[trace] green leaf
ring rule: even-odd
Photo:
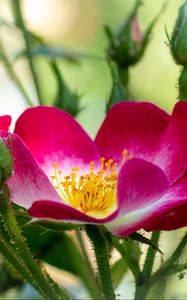
[[[104,58],[99,56],[85,53],[81,53],[67,49],[61,48],[56,48],[51,46],[47,46],[43,44],[42,44],[32,47],[31,52],[32,56],[37,57],[41,57],[39,56],[45,57],[49,59],[55,60],[58,59],[64,59],[68,60],[72,62],[77,62],[81,59],[101,59],[103,60]],[[24,49],[16,54],[15,59],[21,58],[22,57],[26,55],[26,53]]]
[[[118,260],[112,265],[111,270],[113,282],[116,287],[119,285],[124,276],[128,270],[128,268],[126,264],[125,263],[122,258]]]
[[[23,279],[22,281],[18,273],[15,273],[15,271],[12,266],[8,262],[4,262],[0,267],[0,283],[1,281],[0,288],[0,293],[4,293],[13,288],[21,288],[23,284]]]
[[[161,253],[162,254],[163,254],[161,250],[159,249],[158,245],[149,239],[138,233],[133,233],[135,234],[132,234],[128,237],[133,240],[138,241],[144,244],[149,245],[155,250]]]
[[[81,110],[79,103],[79,98],[80,98],[77,94],[72,92],[67,85],[64,80],[62,74],[58,65],[55,61],[50,61],[49,63],[55,77],[57,85],[57,89],[54,101],[54,106],[55,106],[68,112],[73,116],[76,116]]]

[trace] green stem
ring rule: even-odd
[[[184,236],[180,242],[176,249],[171,256],[166,262],[165,264],[169,265],[172,264],[178,260],[187,244],[187,231],[184,235]]]
[[[129,98],[128,85],[128,68],[127,68],[124,70],[123,71],[119,69],[119,67],[116,62],[109,60],[108,59],[108,64],[110,69],[112,80],[112,87],[109,99],[106,104],[106,113],[110,108],[111,106],[119,102],[130,99]]]
[[[147,284],[143,284],[145,285],[137,285],[136,287],[134,300],[145,300],[148,292],[149,290],[149,285]]]
[[[123,259],[127,265],[128,267],[131,271],[135,278],[136,283],[138,280],[139,282],[139,280],[141,273],[138,265],[134,264],[134,263],[130,257],[128,257],[128,253],[125,250],[122,244],[121,244],[119,239],[115,237],[112,237],[112,241],[114,246],[118,251],[121,255]]]
[[[186,233],[180,242],[176,249],[171,256],[170,256],[168,260],[164,262],[164,263],[161,267],[152,277],[150,281],[151,284],[153,284],[157,281],[164,277],[165,276],[169,273],[173,274],[172,273],[174,272],[173,269],[176,269],[177,273],[181,271],[179,267],[179,271],[176,265],[177,260],[179,259],[183,251],[187,244],[187,233]],[[185,268],[185,265],[184,266]]]
[[[95,275],[91,265],[90,262],[89,258],[86,251],[83,239],[82,240],[82,236],[80,232],[80,231],[76,231],[76,235],[81,249],[83,254],[86,265],[85,263],[85,271],[87,275],[87,280],[84,280],[84,282],[87,286],[88,289],[94,300],[95,299],[102,299],[103,297],[100,289],[101,289],[99,285],[96,281]]]
[[[121,68],[118,66],[120,78],[124,88],[124,91],[125,89],[127,96],[128,94],[127,90],[128,92],[129,77],[129,69],[128,67],[124,68]]]
[[[150,287],[149,284],[149,280],[151,276],[152,271],[155,257],[155,253],[156,253],[155,249],[150,245],[148,249],[147,254],[144,265],[143,270],[140,276],[140,280],[137,281],[136,284],[135,300],[141,300],[145,299]],[[160,232],[158,231],[154,231],[152,234],[151,240],[153,244],[157,244],[159,240],[160,234]]]
[[[38,264],[33,257],[19,228],[17,224],[16,219],[13,212],[10,201],[10,194],[8,189],[6,185],[2,185],[0,193],[0,209],[5,228],[10,237],[11,241],[15,244],[15,248],[19,256],[21,256],[28,269],[41,289],[43,293],[42,294],[45,299],[69,299],[69,298],[63,289],[60,288]]]
[[[76,234],[80,247],[84,257],[84,259],[90,272],[94,278],[94,273],[91,265],[90,262],[88,255],[86,251],[83,239],[80,231],[76,231]]]
[[[39,293],[45,296],[43,293],[43,291],[40,287],[35,279],[27,268],[23,261],[15,251],[11,245],[12,244],[8,243],[1,229],[0,234],[0,251],[7,260],[8,262],[12,264],[12,265],[15,269],[20,274],[23,279],[23,280],[27,280]]]
[[[33,105],[33,103],[26,91],[18,77],[14,70],[10,61],[9,60],[8,56],[7,56],[5,51],[1,39],[0,42],[0,50],[1,60],[4,65],[5,68],[8,74],[12,80],[16,85],[20,91],[24,98],[27,104],[32,107]]]
[[[153,285],[168,275],[171,275],[175,273],[180,272],[186,268],[186,264],[182,265],[180,265],[176,264],[177,259],[178,260],[187,244],[187,233],[186,233],[179,244],[176,249],[167,261],[164,262],[158,271],[151,276],[150,272],[151,272],[152,269],[149,265],[149,263],[147,263],[147,267],[144,266],[145,273],[146,275],[150,274],[150,276],[148,277],[143,277],[142,276],[143,280],[140,284],[136,286],[136,289],[135,300],[142,300],[146,299],[146,296],[152,286]],[[156,235],[156,232],[153,236],[155,240],[158,239],[159,236],[158,232]],[[152,257],[149,256],[150,261],[150,265],[152,264]]]
[[[150,278],[152,272],[155,256],[156,253],[155,248],[154,250],[152,246],[149,246],[147,253],[146,259],[144,265],[142,273],[142,277],[146,280],[148,278]],[[151,240],[153,243],[154,244],[158,244],[159,239],[160,235],[160,232],[158,231],[153,231],[152,235]]]
[[[179,77],[179,100],[182,101],[187,101],[187,66],[183,66],[185,67],[182,67],[181,73]]]
[[[20,0],[15,0],[11,2],[14,14],[15,21],[17,26],[21,29],[24,39],[25,43],[27,56],[30,69],[32,74],[33,80],[35,87],[38,99],[40,105],[42,105],[42,99],[40,89],[38,82],[38,78],[37,77],[34,63],[32,54],[31,47],[30,36],[28,31],[25,25],[23,18],[21,9]]]
[[[96,259],[100,278],[101,283],[104,296],[104,299],[108,300],[111,299],[115,299],[115,295],[113,287],[111,273],[108,254],[107,244],[105,240],[98,227],[91,225],[86,225],[86,232],[88,236],[93,244]]]

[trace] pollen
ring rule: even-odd
[[[81,171],[79,167],[72,168],[71,173],[65,176],[62,176],[63,171],[59,169],[57,163],[53,164],[54,169],[54,173],[51,177],[52,183],[57,192],[61,198],[63,203],[67,204],[77,209],[86,214],[93,215],[107,215],[116,209],[117,205],[116,189],[117,179],[118,174],[117,169],[123,165],[128,158],[128,152],[125,148],[122,153],[121,161],[119,164],[115,162],[111,159],[107,160],[103,157],[100,158],[100,164],[99,168],[95,166],[95,164],[92,160],[89,164],[89,169],[87,174],[80,175]]]

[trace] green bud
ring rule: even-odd
[[[170,42],[170,46],[171,48],[172,54],[177,64],[179,64],[183,65],[187,64],[187,1],[185,1],[185,3],[180,7],[178,16]]]
[[[127,16],[121,25],[117,28],[116,32],[112,33],[111,29],[108,27],[106,27],[106,33],[110,41],[110,44],[108,50],[108,55],[112,60],[116,61],[118,65],[122,68],[127,68],[127,67],[136,63],[141,59],[148,44],[153,27],[158,17],[158,16],[150,23],[148,27],[143,34],[140,29],[139,20],[137,14],[139,8],[143,1],[137,0],[134,7],[128,17]]]
[[[7,180],[12,174],[13,167],[13,163],[12,156],[9,149],[7,147],[2,139],[0,137],[0,182],[1,184]]]

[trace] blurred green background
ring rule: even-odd
[[[64,47],[98,55],[102,59],[86,59],[81,61],[79,65],[60,61],[61,68],[65,79],[71,88],[80,94],[82,104],[85,108],[80,114],[78,119],[93,137],[104,117],[104,112],[105,102],[109,95],[111,87],[111,81],[109,69],[104,59],[104,52],[107,46],[107,40],[103,28],[104,24],[109,24],[114,29],[134,5],[134,0],[24,0],[23,5],[25,17],[29,28],[35,33],[41,36],[50,45],[60,47]],[[166,27],[169,34],[171,34],[177,13],[179,7],[183,1],[179,0],[169,0],[155,27],[152,35],[152,39],[142,60],[130,70],[130,88],[133,95],[136,100],[142,100],[151,101],[170,111],[177,99],[177,78],[179,73],[179,69],[175,64],[171,57],[165,32]],[[48,105],[51,103],[52,96],[54,95],[55,83],[51,73],[44,59],[37,59],[38,73],[42,87],[43,97]],[[145,0],[139,11],[139,19],[142,31],[157,14],[160,10],[164,2],[163,0]],[[3,41],[10,56],[14,56],[23,46],[20,33],[1,25],[1,32]],[[29,73],[25,61],[21,59],[14,64],[21,79],[32,94],[34,100],[36,97],[33,91]],[[8,0],[0,0],[0,6],[1,16],[7,19],[11,20],[10,4]],[[0,88],[7,96],[5,85],[5,74],[1,69],[0,74]],[[13,97],[10,88],[7,98]],[[14,103],[23,102],[19,99],[14,101]],[[0,102],[5,102],[2,95]],[[18,94],[15,98],[20,98]]]

